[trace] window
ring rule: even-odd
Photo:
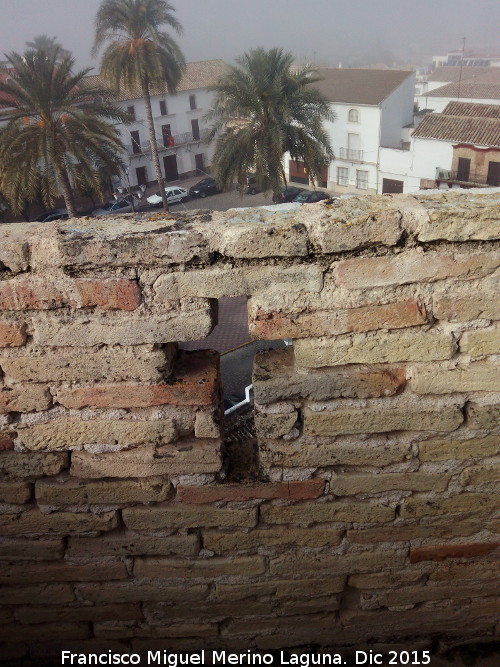
[[[356,170],[356,187],[359,189],[368,189],[368,171],[360,170]]]
[[[141,153],[142,151],[140,142],[139,131],[131,131],[132,152],[135,154]]]
[[[163,116],[168,115],[167,105],[165,100],[160,100],[159,104],[160,108],[160,114]]]
[[[136,120],[135,109],[136,108],[132,105],[127,107],[127,111],[132,120]]]
[[[348,172],[348,168],[342,167],[337,167],[337,184],[340,185],[347,186],[348,184],[348,178],[349,174]]]
[[[166,124],[168,125],[162,125],[161,130],[162,128],[162,133],[163,145],[166,147],[172,146],[173,144],[171,133],[171,128],[170,124]]]
[[[193,110],[197,108],[196,103],[196,97],[193,93],[193,95],[189,95],[189,99],[190,109]]]
[[[357,109],[350,109],[348,113],[348,118],[349,122],[359,122],[359,113]]]
[[[192,135],[194,140],[198,140],[200,139],[200,135],[199,124],[198,119],[195,119],[191,120],[192,131]]]

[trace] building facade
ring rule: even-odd
[[[334,121],[325,123],[335,157],[323,174],[320,185],[335,194],[351,193],[370,194],[382,192],[384,185],[380,176],[380,153],[382,146],[389,146],[401,150],[406,150],[409,138],[404,128],[413,122],[413,99],[415,83],[415,73],[411,71],[364,69],[320,69],[319,74],[323,79],[316,85],[328,100],[335,117]],[[286,160],[290,182],[309,185],[309,179],[303,163]]]
[[[175,182],[194,175],[202,175],[209,173],[214,147],[205,142],[209,127],[203,117],[212,105],[214,93],[209,91],[210,86],[215,85],[226,69],[225,63],[221,60],[206,61],[187,63],[186,70],[175,95],[169,94],[165,86],[151,89],[151,104],[162,175],[167,183]],[[130,90],[120,88],[115,99],[116,104],[129,113],[133,120],[130,124],[118,126],[126,151],[127,175],[131,186],[153,185],[157,178],[152,161],[145,105],[140,89]],[[97,77],[91,77],[94,81],[102,84]]]

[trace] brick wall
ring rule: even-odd
[[[79,220],[4,226],[0,255],[0,584],[0,639],[5,658],[35,661],[63,650],[115,651],[276,648],[313,644],[339,647],[397,645],[420,647],[494,637],[498,621],[498,509],[500,354],[498,278],[500,262],[500,196],[473,193],[422,197],[378,196],[272,212],[260,208],[224,213],[154,214],[137,223],[130,215],[118,220]],[[261,482],[227,481],[217,354],[210,352],[178,352],[176,342],[203,339],[216,322],[216,298],[247,294],[250,332],[255,339],[294,338],[294,348],[259,353],[253,369]]]

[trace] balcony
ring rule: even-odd
[[[436,168],[436,178],[435,176],[436,183],[444,182],[450,184],[454,184],[466,185],[472,187],[485,187],[489,186],[486,174],[468,173],[448,170],[440,168]]]
[[[348,160],[354,162],[363,162],[363,150],[356,150],[348,148],[341,147],[339,150],[339,158]]]
[[[209,131],[208,129],[202,129],[198,137],[194,137],[193,132],[187,132],[176,135],[172,135],[173,141],[173,145],[169,146],[163,146],[163,137],[157,137],[157,147],[159,153],[166,150],[172,150],[176,148],[182,147],[192,143],[200,143],[204,141],[208,135]],[[132,157],[137,156],[146,155],[151,152],[150,141],[144,141],[139,145],[126,144],[125,146],[128,156]]]

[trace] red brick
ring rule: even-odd
[[[0,322],[0,347],[12,347],[25,345],[26,340],[26,323],[16,323]]]
[[[14,448],[14,439],[16,436],[16,432],[5,432],[1,431],[0,434],[0,451],[13,450]]]
[[[63,293],[51,282],[34,281],[26,278],[22,279],[6,281],[0,284],[0,309],[5,310],[49,309],[62,307],[65,301]]]
[[[209,351],[202,351],[191,353],[181,353],[171,375],[165,384],[148,385],[130,384],[121,384],[87,387],[72,389],[62,389],[57,392],[57,399],[60,404],[69,409],[76,409],[86,407],[106,408],[111,407],[121,408],[138,407],[146,407],[165,404],[206,406],[214,404],[217,400],[218,384],[218,356]]]
[[[423,561],[442,561],[448,558],[472,558],[492,552],[500,545],[500,543],[475,543],[473,544],[453,544],[445,545],[427,546],[410,550],[409,558],[411,563],[417,563]]]
[[[59,286],[50,281],[23,279],[0,282],[0,309],[7,310],[53,309],[69,305],[76,308],[96,306],[106,309],[134,310],[141,303],[141,292],[137,282],[129,280],[103,280],[79,279],[63,283]]]
[[[415,299],[408,299],[404,301],[380,305],[370,305],[357,308],[329,311],[311,311],[305,310],[300,312],[258,309],[252,316],[250,328],[251,334],[254,339],[270,339],[284,337],[301,338],[305,337],[328,336],[353,332],[361,332],[379,329],[395,329],[420,325],[427,321],[426,309],[423,303]]]
[[[324,479],[312,479],[305,481],[294,481],[282,483],[248,485],[234,484],[211,486],[185,486],[179,485],[177,489],[179,498],[185,503],[200,504],[222,501],[241,501],[257,499],[288,499],[301,500],[318,498],[324,491]]]
[[[137,308],[141,302],[141,291],[136,281],[127,280],[82,280],[76,281],[76,286],[80,299],[80,307],[98,306],[105,309],[118,309],[127,311],[131,311]]]

